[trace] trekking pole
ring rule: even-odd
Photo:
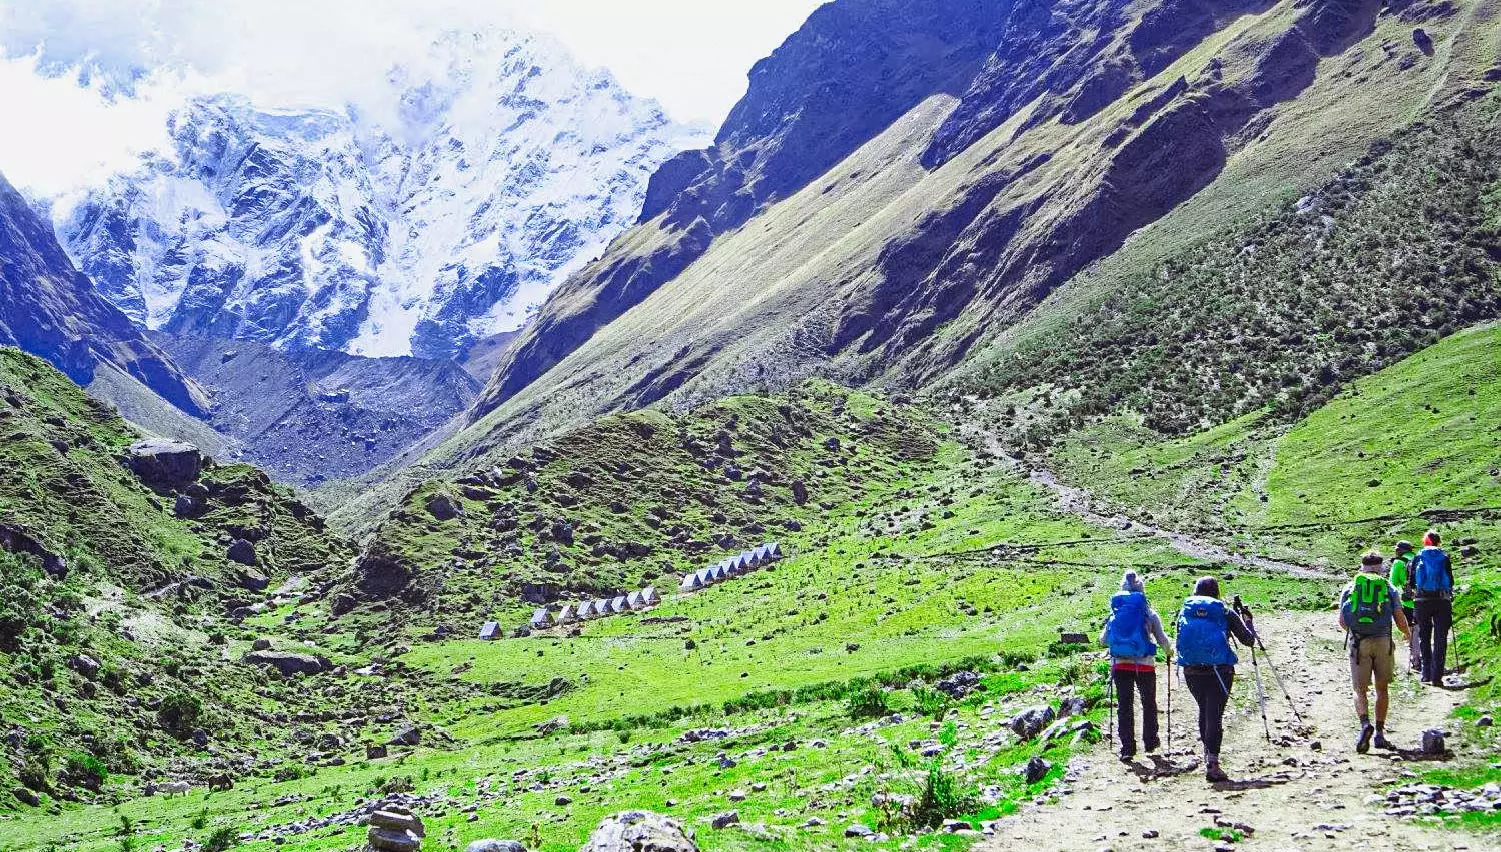
[[[1266,710],[1266,704],[1262,681],[1259,674],[1259,666],[1256,655],[1256,648],[1253,643],[1251,650],[1253,669],[1253,674],[1256,686],[1259,707],[1268,744],[1272,744]]]
[[[1253,658],[1255,649],[1259,647],[1280,690],[1284,696],[1295,719],[1300,726],[1306,724],[1298,710],[1296,703],[1290,694],[1278,671],[1273,664],[1271,656],[1254,625],[1254,617],[1250,610],[1241,601],[1237,595],[1234,601],[1234,606],[1253,636]]]
[[[1167,752],[1170,756],[1172,752],[1172,697],[1173,665],[1171,657],[1166,660],[1167,684]]]

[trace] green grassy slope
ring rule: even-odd
[[[267,750],[255,716],[275,711],[285,694],[259,672],[230,662],[249,648],[251,635],[223,620],[228,610],[263,597],[241,587],[241,568],[225,557],[231,535],[254,538],[265,578],[278,585],[295,576],[312,578],[349,559],[350,546],[324,531],[322,522],[252,467],[211,465],[198,480],[207,495],[204,513],[192,521],[173,514],[173,496],[150,491],[124,465],[124,450],[140,436],[108,407],[98,403],[40,358],[0,348],[0,524],[25,540],[16,553],[0,553],[0,716],[15,733],[4,747],[8,760],[0,763],[0,809],[36,793],[54,810],[58,800],[108,798],[99,775],[114,776],[121,784],[179,762],[217,761]],[[67,572],[44,572],[43,553],[65,560]],[[195,729],[208,736],[209,750],[192,741]],[[296,638],[286,636],[284,648],[300,647]]]

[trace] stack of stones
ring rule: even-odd
[[[394,804],[382,804],[370,815],[367,840],[368,848],[380,852],[419,852],[425,835],[423,822],[407,808]]]
[[[1385,797],[1376,797],[1376,802],[1385,805],[1385,813],[1390,816],[1430,816],[1471,812],[1501,812],[1501,783],[1493,782],[1479,788],[1468,790],[1460,790],[1432,784],[1413,784],[1390,791]]]

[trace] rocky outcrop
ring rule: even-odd
[[[58,242],[49,224],[40,219],[20,194],[0,175],[0,345],[10,345],[45,358],[81,387],[91,384],[100,363],[106,363],[141,382],[172,405],[193,416],[201,416],[209,409],[206,397],[161,350],[145,339],[124,313],[100,296],[89,279],[78,272]]]
[[[310,654],[269,650],[261,650],[248,653],[242,659],[248,664],[274,668],[282,674],[288,676],[297,674],[316,675],[332,669],[334,665],[326,658]]]
[[[379,852],[419,852],[425,837],[425,827],[422,820],[405,807],[390,803],[379,806],[370,816],[367,834],[367,844],[369,849]]]
[[[677,820],[650,811],[630,811],[606,817],[600,823],[580,852],[698,852],[691,835]]]
[[[129,449],[128,462],[131,469],[144,484],[159,490],[172,490],[185,487],[196,481],[203,469],[204,459],[197,447],[184,442],[161,439],[146,439],[132,444]]]

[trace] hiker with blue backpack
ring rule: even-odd
[[[1221,600],[1218,580],[1212,577],[1204,577],[1197,581],[1192,595],[1185,600],[1177,622],[1177,663],[1190,692],[1198,706],[1200,739],[1204,747],[1206,779],[1214,784],[1230,780],[1220,766],[1220,753],[1223,740],[1223,719],[1234,680],[1235,668],[1238,658],[1231,645],[1231,635],[1244,646],[1253,646],[1256,636],[1240,617]]]
[[[1139,695],[1142,707],[1142,743],[1147,754],[1155,752],[1160,745],[1156,688],[1156,658],[1159,646],[1171,656],[1172,650],[1161,619],[1146,598],[1143,578],[1129,568],[1124,573],[1120,589],[1111,599],[1111,615],[1107,618],[1100,642],[1110,648],[1112,684],[1119,697],[1118,735],[1121,761],[1132,761],[1136,753],[1133,692]]]
[[[1365,754],[1373,742],[1378,749],[1394,749],[1385,735],[1390,683],[1395,669],[1395,642],[1392,635],[1393,624],[1411,641],[1410,628],[1401,605],[1401,594],[1381,572],[1384,561],[1380,552],[1372,551],[1362,558],[1361,569],[1341,593],[1339,623],[1347,633],[1355,706],[1360,725],[1356,743],[1357,753]],[[1370,718],[1369,694],[1373,679],[1376,693],[1375,725]]]
[[[1413,559],[1414,609],[1416,616],[1422,682],[1443,687],[1449,635],[1453,622],[1453,604],[1454,578],[1450,557],[1440,546],[1440,536],[1436,531],[1430,529],[1424,536],[1423,547]]]

